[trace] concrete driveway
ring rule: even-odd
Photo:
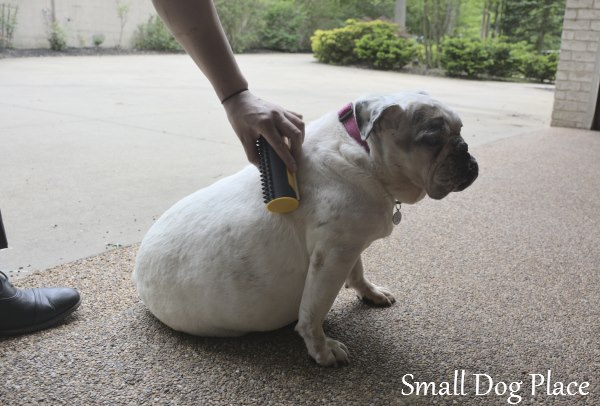
[[[0,203],[11,248],[0,253],[0,269],[27,273],[103,252],[108,248],[139,242],[154,219],[180,198],[233,172],[247,163],[242,150],[209,83],[186,55],[151,55],[141,56],[68,57],[0,59]],[[553,100],[553,87],[542,85],[459,80],[329,66],[316,63],[310,55],[259,54],[238,56],[238,60],[250,83],[251,90],[262,97],[304,114],[307,122],[365,93],[389,93],[408,90],[425,90],[452,106],[463,116],[465,139],[474,146],[548,126]]]

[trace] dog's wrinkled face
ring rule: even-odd
[[[454,191],[462,191],[472,184],[478,175],[478,166],[476,160],[468,153],[468,146],[460,135],[462,122],[456,113],[430,97],[422,94],[402,94],[383,98],[370,99],[357,103],[355,109],[358,122],[363,139],[373,135],[374,152],[379,154],[391,178],[395,179],[395,172],[426,191],[432,199],[441,199]]]

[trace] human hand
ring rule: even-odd
[[[262,135],[282,160],[290,171],[296,172],[296,164],[294,156],[298,154],[304,140],[304,123],[300,114],[289,111],[279,106],[258,98],[248,91],[244,91],[226,100],[223,104],[230,122],[242,144],[249,161],[255,165],[259,163],[258,154],[256,148],[256,140]],[[290,141],[291,149],[285,145],[285,137]]]

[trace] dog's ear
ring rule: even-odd
[[[365,140],[370,136],[377,122],[381,119],[384,113],[392,113],[392,111],[398,114],[402,114],[403,110],[397,102],[396,100],[389,98],[377,98],[373,99],[361,100],[354,103],[354,113],[362,139]]]

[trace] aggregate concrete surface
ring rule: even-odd
[[[137,246],[118,249],[15,280],[18,287],[64,285],[77,287],[83,295],[83,306],[60,327],[26,336],[0,340],[0,403],[7,405],[36,404],[118,405],[159,404],[188,405],[315,405],[409,405],[432,404],[490,405],[523,404],[599,405],[600,399],[600,191],[599,133],[555,128],[542,130],[471,148],[480,163],[480,178],[468,189],[439,201],[430,200],[403,208],[404,219],[389,238],[374,243],[363,255],[366,273],[373,282],[391,288],[398,302],[389,308],[373,308],[361,303],[347,289],[341,292],[325,322],[326,333],[348,345],[351,355],[350,365],[337,369],[320,368],[308,357],[302,341],[291,326],[270,333],[252,334],[236,339],[198,338],[171,331],[153,318],[138,299],[130,278]],[[415,395],[402,380],[437,383],[438,392],[444,380],[452,383],[455,370],[466,374],[465,395]],[[589,382],[588,395],[547,395],[545,383],[532,395],[531,373],[545,376],[551,370],[551,391],[560,384]],[[513,392],[475,396],[475,373],[488,374],[499,393],[504,392],[501,383],[522,382]],[[482,374],[481,391],[486,392],[488,381]]]
[[[347,289],[342,291],[325,323],[326,332],[349,346],[352,364],[336,370],[315,366],[292,326],[270,333],[252,334],[236,339],[206,339],[173,332],[154,319],[139,300],[130,279],[137,245],[153,220],[176,200],[246,165],[243,153],[208,82],[185,55],[0,59],[0,174],[0,208],[4,214],[11,249],[0,252],[0,269],[8,271],[17,287],[74,286],[82,292],[83,306],[60,327],[26,336],[0,339],[0,405],[51,404],[177,404],[181,405],[210,404],[508,404],[508,399],[524,404],[600,404],[600,338],[599,168],[600,139],[597,133],[548,128],[554,88],[546,85],[468,81],[328,66],[315,63],[309,55],[242,55],[237,58],[255,93],[303,114],[308,122],[360,95],[421,89],[455,107],[465,122],[463,134],[480,162],[480,178],[465,192],[403,208],[404,220],[389,238],[373,244],[364,255],[365,271],[372,281],[392,289],[398,301],[392,308],[378,309],[362,304]],[[442,384],[464,369],[468,396],[412,395],[402,379]],[[587,396],[546,395],[544,384],[531,396],[531,374],[545,375],[550,369],[553,382],[590,382]],[[474,373],[488,374],[502,393],[501,382],[523,381],[514,394],[475,396]],[[482,374],[481,391],[487,390],[487,379]]]
[[[0,203],[11,248],[0,253],[0,269],[13,271],[12,277],[101,253],[107,249],[138,243],[155,218],[180,198],[246,165],[245,156],[209,83],[187,55],[145,55],[141,56],[102,56],[0,59]],[[315,62],[311,55],[256,54],[238,56],[238,61],[254,92],[261,97],[301,113],[310,121],[366,93],[392,93],[400,91],[425,90],[456,109],[463,117],[465,138],[470,146],[548,126],[553,102],[553,86],[546,85],[458,80],[324,65]]]

